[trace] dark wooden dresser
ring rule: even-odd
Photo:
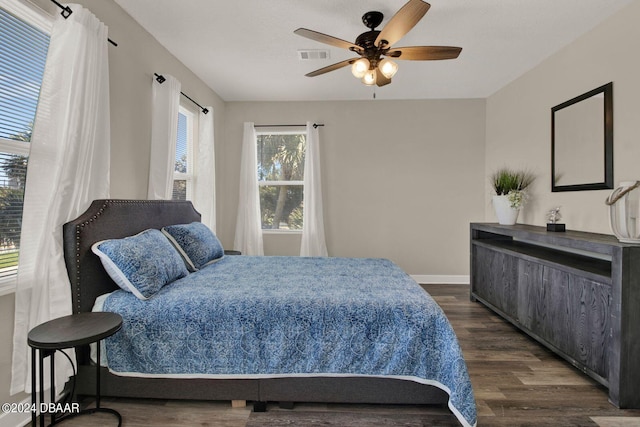
[[[517,224],[512,226],[483,223],[471,223],[471,299],[479,301],[609,389],[609,401],[620,408],[640,408],[640,246],[619,243],[615,236],[575,231],[549,232],[543,227]]]

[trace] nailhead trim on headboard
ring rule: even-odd
[[[64,225],[64,249],[72,253],[65,253],[65,260],[68,269],[76,271],[69,271],[69,278],[73,277],[72,284],[72,293],[74,312],[78,313],[88,309],[86,299],[93,299],[92,293],[87,294],[84,286],[92,286],[92,283],[82,283],[83,277],[92,271],[81,265],[87,250],[86,243],[92,243],[90,239],[113,238],[134,234],[147,228],[156,228],[182,222],[199,221],[200,215],[189,201],[103,199],[94,201],[86,211],[76,219]],[[90,229],[87,227],[92,226],[105,215],[109,209],[109,218],[113,221],[108,221],[104,227],[99,225]],[[126,221],[117,226],[119,217],[126,218],[131,217],[131,222]],[[104,283],[103,275],[98,274],[99,283]],[[96,290],[102,290],[105,284],[97,286]],[[149,214],[145,214],[148,205]],[[68,254],[73,257],[67,259]],[[121,227],[116,229],[112,227]]]
[[[81,284],[80,265],[80,238],[81,232],[83,227],[97,219],[102,213],[106,207],[109,203],[115,201],[109,200],[104,200],[104,202],[96,214],[95,214],[87,221],[83,223],[76,225],[76,252],[75,256],[76,260],[76,281],[75,288],[76,311],[79,312],[81,311],[81,289],[80,282]]]

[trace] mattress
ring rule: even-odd
[[[100,310],[120,313],[123,318],[123,327],[118,333],[103,341],[103,355],[110,371],[116,375],[176,378],[255,378],[356,376],[394,378],[437,386],[450,395],[449,407],[464,425],[476,425],[475,401],[465,362],[453,329],[439,306],[415,281],[390,260],[380,259],[225,256],[221,260],[164,287],[149,300],[143,301],[124,291],[115,291],[101,300]]]

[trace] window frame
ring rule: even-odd
[[[51,15],[33,4],[29,4],[28,2],[20,2],[9,0],[0,0],[0,8],[1,8],[32,26],[49,35],[51,34],[53,23],[55,18]]]
[[[308,138],[307,128],[303,126],[295,130],[277,130],[277,127],[267,128],[273,130],[261,130],[255,129],[256,139],[256,148],[257,150],[258,137],[262,135],[305,135],[305,157],[306,155],[306,142]],[[261,181],[256,172],[256,180],[258,187],[267,186],[298,185],[302,187],[303,195],[304,193],[304,180],[293,180],[289,181],[273,180],[265,180]],[[267,229],[261,228],[262,234],[302,234],[302,228],[298,229]],[[262,212],[262,205],[260,205],[260,212]]]
[[[0,0],[0,8],[19,19],[50,36],[54,20],[54,17],[33,4],[4,0]],[[18,141],[0,137],[0,152],[24,156],[29,156],[30,152],[30,142]],[[0,296],[15,293],[17,281],[17,269],[15,274],[6,277],[0,278]]]

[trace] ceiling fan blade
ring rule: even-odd
[[[361,52],[362,48],[350,42],[331,36],[315,31],[303,28],[299,28],[293,32],[298,35],[312,40],[331,45],[337,47]]]
[[[339,62],[322,68],[309,73],[304,76],[310,77],[313,77],[332,71],[339,69],[351,64],[357,60],[357,58],[353,58],[355,59],[350,59]]]
[[[385,54],[399,60],[439,60],[454,59],[458,57],[462,49],[461,47],[441,46],[415,46],[411,47],[402,47],[394,48]]]
[[[409,0],[390,20],[381,31],[375,41],[375,45],[379,47],[382,40],[386,41],[386,46],[391,46],[399,40],[415,26],[430,8],[430,4],[420,0]]]
[[[378,70],[377,69],[376,76],[376,80],[375,84],[379,87],[381,87],[391,83],[391,79],[385,76]]]

